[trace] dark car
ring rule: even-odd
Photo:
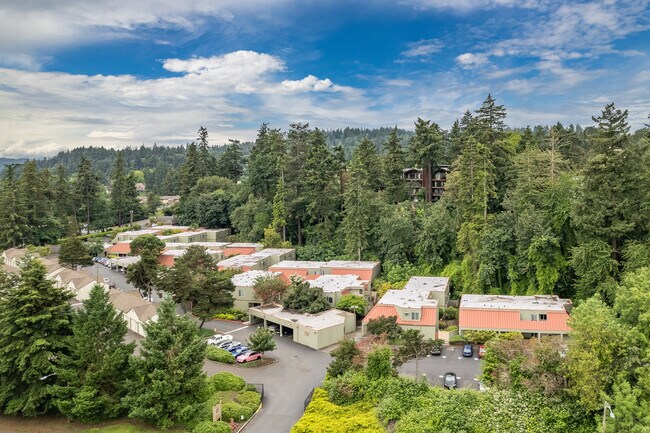
[[[442,354],[442,346],[438,345],[434,345],[431,351],[431,355],[438,356]]]
[[[444,387],[448,389],[455,389],[457,386],[457,378],[455,373],[451,372],[446,372],[444,378]]]
[[[472,357],[473,355],[473,348],[471,344],[465,344],[463,347],[462,356],[465,357]]]

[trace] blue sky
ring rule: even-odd
[[[629,110],[632,128],[641,127],[650,110],[650,0],[622,1],[488,0],[370,0],[366,1],[256,0],[141,0],[135,3],[118,0],[60,0],[47,6],[36,0],[0,4],[0,156],[44,156],[82,145],[122,147],[157,144],[179,145],[193,139],[200,125],[207,126],[213,144],[225,143],[228,138],[251,139],[262,121],[286,130],[290,122],[303,121],[320,128],[398,126],[410,129],[418,116],[436,121],[445,129],[466,110],[476,109],[489,91],[508,108],[510,126],[562,123],[591,124],[591,117],[610,100]]]

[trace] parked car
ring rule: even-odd
[[[242,345],[240,342],[230,342],[223,348],[229,351],[232,349],[239,347]]]
[[[252,352],[246,352],[236,357],[236,361],[239,363],[244,363],[253,361],[258,360],[262,358],[262,354],[258,352],[250,351]]]
[[[232,340],[224,340],[217,343],[216,346],[220,348],[225,349],[231,344]]]
[[[232,353],[235,353],[233,352],[243,346],[242,345],[242,344],[238,342],[235,342],[230,345],[227,350]]]
[[[434,345],[431,351],[431,355],[438,356],[442,354],[442,346],[438,345]]]
[[[236,357],[249,351],[250,351],[249,347],[245,346],[240,346],[240,347],[233,351],[232,353],[234,357]]]
[[[473,357],[473,346],[470,344],[466,344],[463,346],[462,355],[464,357]]]
[[[480,345],[482,346],[479,346],[478,355],[479,358],[483,358],[485,356],[486,352],[486,347],[484,345]]]
[[[457,386],[457,377],[455,373],[451,372],[446,372],[444,378],[444,387],[448,389],[455,389]]]
[[[223,343],[228,343],[232,342],[234,336],[226,334],[224,335],[220,334],[216,334],[216,335],[210,338],[207,342],[209,345],[213,345],[215,346],[219,345]]]

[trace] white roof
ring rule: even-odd
[[[129,257],[125,257],[111,260],[113,263],[123,267],[127,267],[140,261],[140,256],[127,256]]]
[[[207,248],[216,249],[221,249],[229,245],[229,242],[192,242],[188,243],[170,242],[166,242],[166,246],[171,249],[184,249],[194,245],[202,246]]]
[[[377,304],[384,305],[392,305],[404,308],[420,308],[423,306],[437,306],[437,300],[429,298],[429,292],[413,290],[407,290],[403,289],[401,290],[388,290],[378,302]]]
[[[323,267],[336,268],[359,269],[373,269],[379,265],[379,262],[363,261],[349,261],[333,260],[327,262]]]
[[[319,287],[325,292],[341,292],[346,289],[351,287],[355,288],[362,287],[364,283],[369,283],[365,280],[360,280],[358,276],[354,275],[322,275],[313,280],[307,280],[311,287]]]
[[[263,245],[259,243],[243,243],[239,242],[241,243],[232,243],[227,246],[229,248],[251,248],[249,247],[259,248],[263,247]]]
[[[572,304],[571,300],[567,299],[562,299],[555,295],[514,296],[494,295],[486,295],[464,294],[461,299],[460,308],[493,309],[524,310],[529,310],[562,311],[566,311],[566,307]]]
[[[279,268],[312,269],[318,269],[325,265],[328,262],[314,261],[302,261],[284,260],[273,266]]]
[[[428,293],[432,291],[441,292],[445,292],[448,290],[449,282],[449,277],[426,277],[412,276],[404,287],[404,290],[422,291]]]
[[[158,230],[146,229],[142,229],[140,230],[131,230],[118,233],[118,235],[125,235],[129,236],[136,235],[141,236],[139,235],[155,234],[159,231]]]
[[[220,261],[216,264],[220,267],[239,267],[249,265],[254,265],[258,263],[262,258],[258,257],[256,258],[249,255],[236,255]]]
[[[232,283],[236,286],[243,287],[252,287],[255,283],[258,278],[263,277],[274,277],[282,274],[276,272],[272,272],[260,270],[253,270],[234,275],[231,279]]]
[[[279,256],[290,253],[294,251],[293,249],[274,249],[268,248],[251,254],[250,253],[250,257],[259,259],[264,258],[275,256]]]
[[[325,329],[345,323],[345,318],[352,314],[341,310],[333,309],[314,314],[305,314],[294,312],[287,310],[283,310],[283,307],[274,305],[260,307],[250,308],[251,311],[257,311],[262,312],[267,316],[271,316],[285,321],[289,321],[314,330],[320,330]]]

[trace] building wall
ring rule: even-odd
[[[416,330],[420,332],[424,335],[425,339],[436,339],[437,337],[436,327],[428,326],[417,326],[403,325],[399,325],[401,328],[405,330],[412,329]]]
[[[234,303],[234,308],[248,313],[250,303],[254,303],[261,304],[260,300],[256,297],[252,286],[236,286],[233,293]]]

